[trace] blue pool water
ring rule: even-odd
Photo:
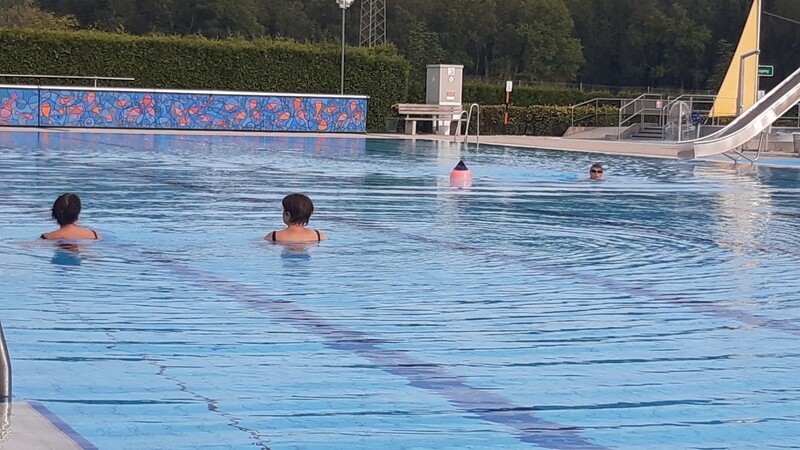
[[[280,449],[797,448],[800,444],[800,247],[800,170],[713,162],[688,162],[481,146],[462,153],[475,176],[471,189],[451,189],[447,175],[460,156],[453,144],[336,138],[286,138],[0,132],[0,252],[2,275],[0,314],[13,360],[15,401],[39,402],[100,449],[172,449],[265,448]],[[282,225],[280,198],[295,190],[311,195],[317,209],[310,226],[326,231],[331,240],[301,248],[266,243],[261,237]],[[34,238],[55,227],[48,215],[54,197],[69,190],[80,194],[85,208],[80,223],[98,229],[107,239],[70,249]],[[583,181],[591,163],[605,164],[607,182]]]

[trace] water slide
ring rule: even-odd
[[[756,103],[727,126],[711,135],[692,141],[679,144],[678,157],[684,159],[691,159],[720,154],[743,145],[765,130],[780,117],[800,101],[800,69],[798,69]]]

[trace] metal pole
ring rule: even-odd
[[[344,88],[345,66],[345,13],[346,9],[342,7],[342,40],[341,63],[341,77],[340,94],[344,96]]]
[[[737,116],[741,115],[743,111],[744,91],[745,61],[748,57],[760,54],[760,50],[755,50],[744,54],[740,57],[739,80],[738,88],[737,109]],[[757,73],[756,78],[757,80],[758,75]]]
[[[6,402],[10,402],[11,398],[11,363],[1,323],[0,324],[0,403]]]
[[[763,2],[762,0],[758,0],[758,15],[756,37],[756,50],[758,51],[756,59],[756,66],[757,70],[760,63],[760,47],[762,24],[762,16]],[[760,77],[757,71],[756,75],[755,94],[755,101],[758,101],[758,93],[760,89]]]

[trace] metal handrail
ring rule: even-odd
[[[586,101],[571,105],[571,126],[575,126],[575,123],[583,120],[590,117],[595,116],[595,122],[597,121],[599,105],[600,102],[616,102],[620,104],[629,99],[625,98],[610,98],[601,97],[597,98],[594,98]],[[575,118],[575,112],[578,107],[590,105],[590,104],[594,104],[595,110],[594,114],[589,114],[583,117]]]
[[[55,75],[18,74],[0,74],[0,77],[9,78],[30,78],[34,79],[38,78],[43,79],[84,79],[93,80],[94,87],[98,87],[97,80],[112,81],[135,81],[135,78],[123,77],[86,76]]]
[[[642,115],[649,108],[635,108],[634,113],[624,119],[622,118],[625,111],[629,106],[634,105],[649,99],[656,100],[662,100],[663,96],[660,94],[643,94],[620,106],[619,115],[617,140],[621,140],[622,127],[625,123],[638,116]],[[658,110],[659,116],[661,113],[660,106]]]
[[[668,101],[662,109],[662,115],[667,115],[671,107],[676,103],[680,101],[684,101],[687,97],[690,108],[690,110],[694,110],[693,105],[696,103],[713,103],[717,96],[715,95],[693,94],[683,94],[673,99]],[[705,101],[694,102],[696,99],[705,100]]]
[[[457,143],[460,129],[460,124],[463,122],[468,120],[468,111],[464,110],[462,110],[459,115],[458,121],[459,127],[453,134],[453,143]],[[468,130],[466,130],[465,133],[468,133]]]
[[[476,140],[476,146],[480,147],[479,146],[480,130],[480,107],[478,103],[474,103],[470,105],[469,111],[467,115],[466,125],[463,144],[465,145],[468,144],[469,134],[469,128],[472,116],[473,108],[477,112],[476,127],[477,125]]]
[[[718,95],[700,94],[683,94],[673,99],[668,100],[666,104],[661,108],[660,115],[662,126],[666,126],[666,122],[670,112],[670,109],[679,102],[686,102],[688,98],[689,111],[697,111],[703,113],[709,113],[712,109],[695,109],[695,105],[698,103],[705,104],[713,103],[716,99]],[[683,142],[682,135],[682,123],[678,124],[677,142]],[[699,125],[696,130],[696,137],[699,137]]]
[[[3,331],[2,324],[0,322],[0,403],[6,402],[10,402],[12,393],[11,388],[12,385],[11,380],[11,365],[10,358]]]

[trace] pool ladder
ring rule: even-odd
[[[11,402],[11,367],[10,358],[3,331],[2,324],[0,322],[0,403]]]
[[[767,131],[762,131],[759,136],[758,146],[756,150],[744,150],[744,145],[741,146],[723,153],[722,154],[737,163],[743,159],[751,163],[756,162],[759,158],[763,148],[765,151],[768,144],[769,134]],[[745,151],[754,153],[753,157],[745,154]]]
[[[3,325],[0,321],[0,403],[11,402],[11,357],[8,356],[8,346],[6,346],[6,337],[3,333]]]
[[[469,132],[473,111],[476,111],[476,137],[475,142],[477,147],[479,147],[480,131],[480,107],[478,103],[472,103],[470,106],[468,111],[462,111],[459,117],[459,123],[464,120],[464,116],[466,115],[466,124],[462,144],[467,145],[469,141]],[[458,140],[458,133],[454,133],[453,141],[455,144]]]

